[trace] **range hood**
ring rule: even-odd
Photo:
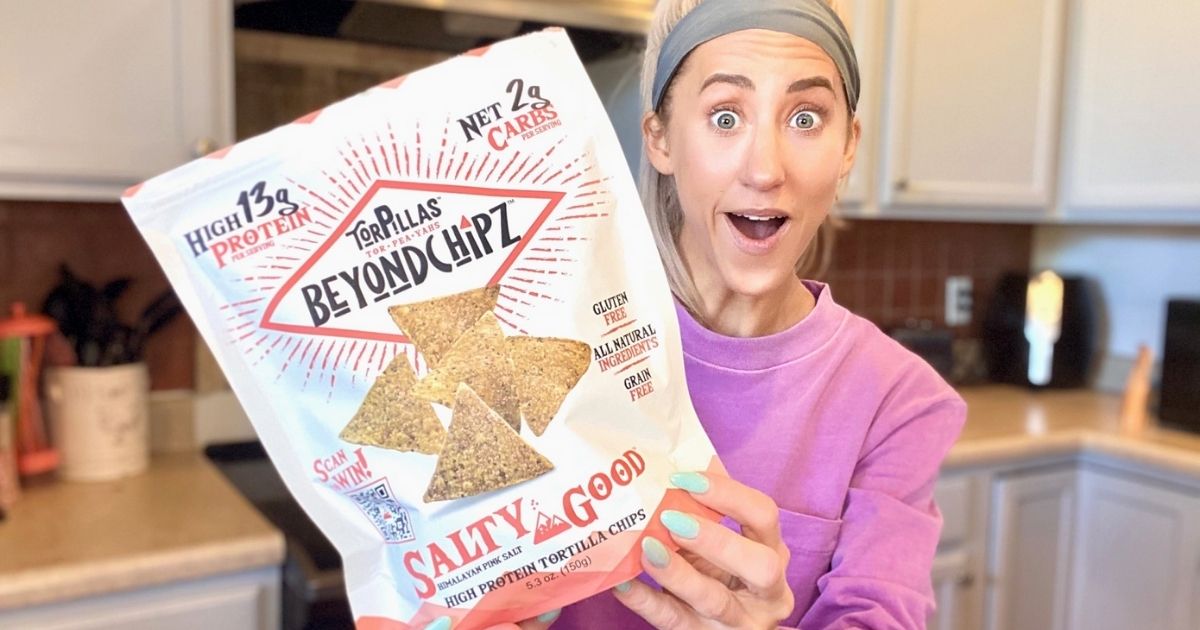
[[[654,8],[654,0],[371,0],[372,2],[446,12],[462,13],[509,19],[642,35],[648,28]]]

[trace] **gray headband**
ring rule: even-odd
[[[795,35],[812,42],[821,48],[832,58],[841,76],[850,112],[855,112],[860,88],[859,70],[852,42],[843,24],[834,11],[822,0],[706,0],[682,18],[667,37],[658,55],[653,94],[653,104],[655,111],[659,108],[666,88],[683,59],[698,46],[712,39],[741,30],[762,29]]]

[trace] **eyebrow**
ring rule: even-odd
[[[832,83],[825,76],[816,76],[798,80],[792,83],[788,88],[787,93],[800,92],[815,87],[822,87],[827,89],[831,92],[834,92]]]
[[[716,73],[706,78],[699,89],[701,93],[709,86],[716,83],[726,83],[743,89],[754,90],[756,85],[747,77],[739,74]],[[833,84],[824,76],[815,76],[797,80],[790,84],[787,90],[788,93],[801,92],[816,87],[822,87],[834,93]]]
[[[733,74],[715,73],[707,78],[702,84],[699,91],[702,92],[710,85],[717,83],[725,83],[745,89],[751,90],[755,89],[754,83],[747,77],[743,75]]]

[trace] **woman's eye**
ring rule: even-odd
[[[710,119],[713,125],[722,130],[731,130],[737,127],[740,120],[737,114],[727,110],[714,113]]]
[[[812,129],[818,127],[821,120],[819,115],[811,111],[801,111],[794,115],[792,119],[792,125],[797,128],[804,130]]]

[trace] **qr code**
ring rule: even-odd
[[[409,513],[393,496],[386,479],[371,485],[354,491],[348,495],[372,522],[387,542],[394,543],[411,541],[415,538]]]

